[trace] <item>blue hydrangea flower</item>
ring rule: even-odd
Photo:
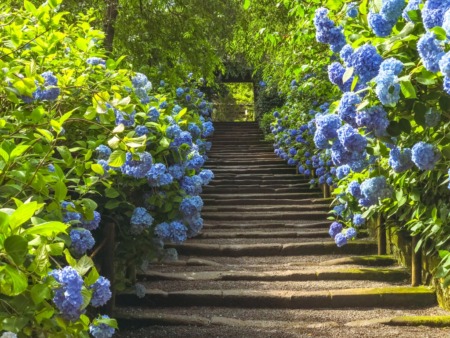
[[[407,21],[410,22],[412,22],[411,18],[408,16],[408,12],[415,10],[419,10],[419,6],[422,2],[422,0],[409,0],[408,4],[407,5],[404,9],[402,13],[403,18]]]
[[[137,137],[143,136],[144,135],[148,135],[150,131],[149,130],[146,126],[142,125],[139,125],[135,127],[135,132]]]
[[[367,145],[367,139],[358,132],[358,131],[348,124],[346,124],[337,130],[338,138],[341,144],[349,151],[356,152],[360,152],[364,151]]]
[[[180,243],[184,242],[187,238],[187,229],[185,225],[178,221],[174,221],[170,223],[165,222],[158,224],[155,229],[155,234],[163,240],[167,240],[176,243]]]
[[[360,186],[361,185],[357,182],[359,181],[351,181],[347,188],[347,193],[348,193],[357,199],[360,199],[362,196]]]
[[[95,244],[95,241],[90,231],[83,228],[77,228],[70,231],[71,244],[71,248],[74,253],[79,256],[84,255],[88,250],[92,249]]]
[[[203,202],[200,196],[195,196],[191,197],[185,197],[181,203],[179,207],[179,209],[183,216],[184,217],[188,218],[189,217],[195,216],[199,214],[203,206]]]
[[[192,136],[190,132],[188,131],[182,131],[177,135],[171,143],[170,146],[172,148],[178,148],[182,145],[185,144],[189,146],[192,146]]]
[[[334,239],[335,239],[335,244],[336,242],[337,247],[341,247],[347,244],[347,237],[342,233],[340,233],[336,235]]]
[[[166,136],[169,138],[174,139],[180,135],[182,131],[180,127],[176,124],[171,124],[173,125],[169,125],[166,130]]]
[[[383,61],[380,66],[380,72],[391,72],[395,75],[399,75],[403,69],[403,67],[404,67],[402,62],[394,58],[388,58]]]
[[[353,224],[357,227],[359,227],[365,224],[365,218],[360,214],[355,214],[353,217]]]
[[[104,145],[100,145],[95,149],[98,155],[97,158],[100,159],[104,160],[108,160],[110,155],[111,155],[112,151],[111,150],[108,146]]]
[[[384,105],[393,106],[399,101],[400,97],[400,86],[397,81],[399,79],[391,72],[380,72],[375,79],[376,85],[375,91],[380,102]]]
[[[401,16],[406,4],[404,0],[383,0],[382,2],[382,6],[380,12],[381,15],[387,20],[396,23],[399,17]]]
[[[175,179],[179,180],[184,176],[185,172],[185,168],[184,166],[179,164],[177,164],[170,166],[168,169],[169,174]]]
[[[138,235],[142,233],[145,229],[150,228],[154,220],[153,218],[144,207],[136,207],[133,211],[130,222],[131,227],[130,228],[130,232],[134,235]]]
[[[68,223],[74,221],[81,221],[82,217],[81,214],[75,211],[71,211],[71,210],[75,210],[75,205],[71,202],[64,201],[60,203],[63,210],[63,221],[64,223]]]
[[[448,189],[450,190],[450,169],[448,169],[448,173],[449,179]]]
[[[338,205],[333,208],[333,212],[338,216],[342,216],[343,212],[345,211],[346,207],[344,204],[340,204]]]
[[[173,182],[173,178],[170,174],[166,172],[166,167],[165,165],[161,163],[156,163],[158,164],[153,165],[149,171],[147,173],[145,177],[146,177],[150,185],[153,186],[158,187],[170,184]]]
[[[106,64],[105,60],[102,59],[98,57],[91,57],[86,60],[86,63],[93,66],[98,65],[105,66]]]
[[[111,291],[110,290],[110,281],[104,277],[100,276],[95,283],[90,286],[89,289],[93,291],[92,295],[91,302],[90,304],[95,307],[97,307],[105,305],[110,299],[112,295]]]
[[[345,232],[345,236],[347,240],[350,240],[356,238],[357,234],[357,231],[352,227],[348,228],[347,228]]]
[[[202,125],[202,137],[204,137],[204,138],[212,136],[212,135],[214,132],[214,128],[212,122],[208,121],[209,122],[204,122]]]
[[[444,84],[443,88],[446,93],[450,95],[450,77],[446,76],[444,78]]]
[[[193,153],[195,154],[193,156],[189,156],[190,158],[185,166],[189,169],[194,169],[198,170],[203,166],[205,161],[203,157],[197,153]]]
[[[115,124],[118,125],[122,124],[126,127],[130,127],[134,125],[135,121],[135,112],[133,112],[130,114],[128,114],[119,110],[114,108],[115,118]]]
[[[356,105],[361,103],[361,99],[359,95],[358,95],[353,92],[347,92],[343,94],[343,95],[339,103],[337,112],[339,117],[345,122],[349,124],[353,127],[357,126],[355,121],[356,115]]]
[[[375,13],[371,11],[368,15],[368,19],[369,27],[373,30],[374,34],[380,37],[386,37],[390,35],[395,24],[395,22],[387,20],[380,14],[379,13]]]
[[[422,142],[418,142],[413,146],[412,151],[412,160],[417,167],[421,170],[432,170],[435,166],[436,162],[442,157],[438,149],[433,145],[428,143]]]
[[[387,118],[387,114],[385,110],[380,106],[375,106],[368,109],[359,112],[356,116],[356,122],[359,127],[366,127],[368,132],[373,132],[377,137],[386,136],[386,129],[389,125],[389,121]]]
[[[151,168],[153,164],[153,159],[150,153],[146,152],[138,153],[134,155],[139,157],[139,159],[133,159],[133,154],[127,151],[125,163],[121,166],[121,170],[123,174],[139,179],[144,178]]]
[[[177,97],[181,97],[184,93],[184,89],[179,87],[179,88],[176,89],[176,95]]]
[[[92,213],[94,214],[93,219],[89,220],[84,218],[84,217],[81,218],[81,222],[80,226],[87,230],[92,231],[98,228],[101,221],[101,215],[99,212],[95,211]]]
[[[151,122],[157,122],[159,120],[160,114],[157,108],[153,107],[151,107],[148,112],[147,115],[149,118]]]
[[[143,284],[137,283],[136,283],[134,287],[135,287],[136,296],[139,298],[144,298],[147,292],[146,288]]]
[[[188,126],[188,130],[191,134],[193,138],[197,138],[200,137],[201,133],[201,131],[199,127],[194,123],[189,123]]]
[[[350,91],[351,86],[353,79],[353,77],[346,81],[344,85],[343,80],[343,76],[345,72],[345,68],[338,62],[335,62],[328,66],[328,75],[330,82],[334,84],[339,87],[341,91],[345,92]]]
[[[349,3],[347,8],[346,15],[351,18],[356,18],[358,14],[358,8],[356,3],[352,2],[350,3]]]
[[[445,31],[448,39],[450,36],[450,9],[449,9],[445,12],[442,27]]]
[[[428,30],[433,28],[437,26],[442,26],[445,12],[450,8],[450,0],[427,0],[424,5],[422,9],[422,17],[424,26]]]
[[[368,179],[363,182],[360,187],[363,197],[359,202],[364,206],[368,206],[377,204],[379,199],[384,199],[392,197],[392,188],[388,185],[385,176],[380,176],[372,178]]]
[[[346,164],[347,165],[342,165],[336,168],[336,175],[338,179],[342,179],[348,175],[351,171],[351,168]]]
[[[353,53],[353,48],[348,44],[346,44],[342,49],[340,53],[340,56],[343,61],[344,61],[345,65],[348,65],[348,63],[351,59],[351,57]]]
[[[214,177],[213,171],[212,171],[208,169],[202,169],[198,175],[202,180],[202,184],[207,186]]]
[[[411,149],[407,148],[405,148],[402,150],[396,147],[392,149],[391,149],[388,162],[389,164],[396,173],[400,173],[405,171],[413,167],[414,163],[412,161],[412,154]]]
[[[350,58],[349,65],[354,68],[354,72],[359,76],[360,81],[364,84],[371,80],[378,75],[379,69],[383,59],[378,53],[375,47],[369,44],[365,44],[354,51]]]
[[[435,72],[439,72],[439,62],[444,55],[444,51],[440,44],[439,40],[437,40],[434,33],[428,32],[422,36],[419,40],[417,44],[417,48],[420,56],[423,62],[424,66],[428,71]],[[427,3],[430,1],[428,0]]]
[[[41,74],[44,79],[44,87],[39,86],[33,93],[33,99],[38,100],[44,100],[53,101],[57,99],[60,93],[60,89],[57,86],[58,80],[50,70]]]
[[[49,164],[47,167],[48,171],[52,173],[56,171],[55,166],[53,164]]]
[[[94,323],[89,326],[89,331],[91,335],[95,338],[109,338],[113,336],[115,332],[114,328],[104,323],[96,323],[96,321],[94,321]],[[100,318],[105,319],[109,319],[108,315],[104,315]]]
[[[339,52],[346,43],[344,34],[341,27],[336,27],[333,21],[328,18],[328,10],[322,7],[316,10],[314,20],[314,24],[316,28],[316,38],[318,42],[329,44],[333,52]]]
[[[83,298],[81,293],[83,284],[83,280],[76,270],[69,266],[67,266],[62,269],[50,271],[50,275],[53,276],[59,285],[54,291],[53,301],[63,316],[67,319],[73,321],[79,319],[82,312]]]
[[[342,122],[338,115],[332,114],[324,114],[326,115],[317,116],[315,120],[316,126],[320,130],[321,134],[325,137],[329,139],[332,139],[337,137],[337,130],[342,126]]]
[[[329,235],[333,238],[335,238],[340,232],[341,234],[342,228],[343,230],[343,225],[341,223],[337,222],[333,222],[330,227],[329,230]]]

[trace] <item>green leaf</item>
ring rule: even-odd
[[[441,150],[442,154],[446,159],[450,159],[450,145],[448,145],[444,147]],[[0,228],[1,230],[1,226]]]
[[[87,276],[84,280],[84,281],[87,287],[93,284],[97,281],[100,276],[96,268],[95,267],[91,269],[91,270]]]
[[[94,265],[94,264],[93,260],[89,257],[85,255],[79,259],[75,266],[73,266],[76,271],[82,276],[84,276]]]
[[[25,0],[24,3],[24,7],[28,13],[35,14],[36,12],[36,7],[29,1]]]
[[[352,77],[354,70],[354,68],[352,67],[350,67],[346,69],[342,79],[343,83],[345,83]]]
[[[9,296],[16,296],[20,294],[26,290],[28,286],[28,278],[24,273],[9,265],[0,266],[0,293]]]
[[[417,98],[416,93],[416,91],[410,80],[405,80],[407,81],[401,81],[400,84],[401,90],[405,98]]]
[[[116,189],[112,188],[109,188],[105,190],[105,193],[106,197],[111,198],[115,198],[119,196],[120,196],[120,194]]]
[[[58,181],[55,185],[55,199],[60,202],[64,200],[67,194],[68,190],[64,182],[62,181]]]
[[[404,118],[403,118],[399,120],[398,123],[399,126],[401,131],[408,134],[411,133],[412,128],[411,125],[410,121]]]
[[[29,146],[27,145],[17,145],[10,154],[10,159],[13,159],[21,155],[27,150],[29,149]]]
[[[417,124],[424,126],[426,125],[425,120],[425,115],[428,110],[428,108],[427,106],[420,102],[416,102],[413,109],[415,113],[415,117],[414,118]]]
[[[45,300],[52,298],[51,297],[51,293],[50,289],[47,285],[41,284],[37,284],[32,287],[30,291],[31,297],[36,306]]]
[[[7,238],[4,243],[4,247],[6,252],[12,259],[17,265],[22,265],[25,260],[26,255],[28,251],[28,242],[22,236],[14,235]]]
[[[244,0],[244,2],[243,6],[244,10],[247,10],[251,4],[251,0]]]
[[[114,167],[120,167],[125,163],[126,159],[126,154],[124,151],[120,150],[115,150],[110,156],[108,163],[109,166]]]
[[[103,176],[105,174],[104,169],[100,164],[96,163],[94,164],[92,164],[91,167],[92,171],[101,176]]]
[[[36,201],[28,203],[22,205],[16,209],[14,213],[10,215],[10,219],[9,224],[12,230],[13,230],[29,220],[39,208],[40,207]]]
[[[33,226],[25,230],[23,233],[27,235],[38,235],[46,237],[50,237],[61,233],[67,233],[67,231],[68,225],[65,224],[61,222],[55,221],[51,221],[49,222],[44,223],[34,226]]]

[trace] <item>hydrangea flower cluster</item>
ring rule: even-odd
[[[376,93],[380,101],[383,105],[387,105],[391,106],[396,104],[400,98],[400,86],[398,83],[398,77],[397,77],[403,68],[403,64],[399,60],[392,58],[384,60],[380,67],[380,71],[378,75],[375,79],[376,85]]]
[[[402,14],[405,6],[405,0],[383,0],[381,9],[380,13],[376,13],[370,12],[368,18],[369,25],[376,35],[382,37],[386,37],[391,33],[393,28]]]
[[[353,92],[345,92],[342,96],[338,106],[338,112],[337,110],[338,115],[341,119],[343,121],[347,123],[353,127],[357,127],[356,122],[356,105],[361,103],[361,99],[359,95],[358,95]]]
[[[110,290],[110,281],[101,275],[94,284],[93,284],[89,287],[93,292],[91,302],[90,304],[95,307],[103,306],[104,305],[111,299],[112,295],[112,294]]]
[[[153,165],[149,171],[147,172],[145,176],[151,186],[156,187],[164,186],[172,183],[173,181],[173,177],[168,173],[165,165],[161,163],[156,163],[158,164]]]
[[[352,3],[349,3],[347,8],[346,15],[351,18],[356,18],[358,14],[358,8],[356,3],[354,2],[350,2]]]
[[[71,248],[74,253],[79,256],[84,255],[88,250],[92,249],[95,244],[95,241],[90,231],[82,228],[77,228],[70,231],[71,244]]]
[[[104,323],[95,323],[90,325],[89,330],[90,334],[95,338],[109,338],[113,336],[115,332],[114,328]],[[109,316],[105,315],[102,315],[101,318],[104,319],[109,319]]]
[[[410,22],[412,21],[408,14],[408,12],[419,9],[419,6],[422,2],[422,0],[409,0],[409,1],[407,5],[404,9],[402,13],[403,18],[407,21]]]
[[[387,114],[385,110],[380,106],[374,106],[364,110],[358,113],[356,117],[356,124],[360,127],[365,127],[368,133],[373,133],[377,137],[381,137],[387,134],[386,130],[389,125],[389,121],[387,118]]]
[[[368,179],[363,182],[360,187],[362,196],[364,196],[359,200],[359,204],[365,207],[369,207],[369,206],[377,204],[379,199],[380,200],[392,197],[392,188],[388,185],[385,176],[379,176],[372,178]]]
[[[383,59],[378,53],[375,47],[369,44],[365,44],[354,51],[354,52],[349,58],[349,66],[354,68],[354,72],[359,76],[359,83],[365,84],[372,79],[377,76]],[[350,84],[352,82],[349,80]]]
[[[426,0],[421,12],[422,16],[423,23],[426,29],[429,30],[437,26],[442,26],[444,18],[444,14],[450,9],[450,0]]]
[[[141,73],[136,73],[134,77],[131,78],[135,94],[138,96],[142,104],[146,104],[150,102],[150,98],[148,94],[148,90],[149,92],[152,88],[152,83],[148,80],[147,76]]]
[[[435,34],[430,31],[422,36],[419,40],[417,44],[417,49],[425,67],[428,71],[435,72],[439,71],[439,62],[445,53],[443,49],[440,44],[439,40],[437,40]]]
[[[104,145],[100,145],[95,149],[97,153],[97,158],[100,160],[108,160],[112,152],[110,148],[108,146]]]
[[[150,228],[154,220],[153,218],[144,207],[136,207],[133,212],[131,217],[130,224],[131,226],[130,230],[133,235],[137,235],[141,234],[144,230]]]
[[[129,176],[136,178],[136,179],[145,178],[148,173],[152,167],[153,163],[153,159],[150,153],[146,152],[138,153],[134,155],[140,159],[133,159],[133,154],[128,151],[126,155],[126,160],[124,164],[120,168],[123,174]]]
[[[187,229],[185,225],[179,221],[173,221],[169,223],[165,222],[161,223],[156,226],[155,230],[155,234],[163,240],[170,241],[176,243],[180,243],[184,242],[187,238]]]
[[[60,94],[60,90],[57,86],[58,80],[50,70],[41,74],[41,77],[44,78],[44,84],[42,88],[36,81],[37,86],[39,87],[35,90],[32,95],[34,100],[42,100],[55,101]]]
[[[339,52],[346,43],[344,34],[341,27],[336,27],[333,21],[328,18],[329,11],[323,7],[316,10],[314,20],[314,24],[316,28],[316,38],[318,42],[329,44],[332,51],[335,52]]]
[[[69,266],[67,266],[62,269],[50,271],[50,275],[53,276],[59,285],[54,291],[53,301],[58,309],[61,311],[62,316],[69,320],[77,320],[80,316],[82,312],[83,298],[81,293],[83,284],[83,280],[76,270]]]
[[[189,218],[195,216],[196,216],[200,213],[203,206],[203,202],[200,196],[194,196],[192,197],[188,197],[184,198],[179,207],[182,214],[185,218]]]
[[[392,148],[394,149],[391,149],[388,162],[391,167],[396,173],[400,173],[412,168],[414,164],[412,160],[412,154],[411,149],[407,148],[405,148],[402,150],[396,147]]]
[[[86,61],[87,64],[94,66],[99,65],[104,67],[106,66],[106,62],[102,58],[96,57],[89,57]]]
[[[439,150],[433,145],[428,143],[422,142],[418,142],[413,146],[412,151],[412,162],[421,170],[432,170],[441,157]]]

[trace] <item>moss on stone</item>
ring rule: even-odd
[[[396,326],[422,326],[439,327],[443,327],[450,326],[450,316],[398,316],[400,317],[395,317],[390,320],[385,324]]]

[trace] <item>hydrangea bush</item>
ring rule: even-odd
[[[108,59],[102,45],[103,33],[91,27],[92,13],[80,14],[75,18],[66,13],[58,11],[61,0],[51,0],[38,7],[26,0],[21,10],[4,7],[1,13],[4,24],[0,33],[0,103],[1,116],[0,153],[1,206],[0,216],[0,330],[31,336],[36,335],[78,337],[111,337],[117,327],[115,320],[103,315],[95,317],[96,309],[106,304],[111,297],[110,281],[98,273],[92,257],[95,246],[100,244],[104,227],[110,223],[116,223],[115,264],[121,272],[162,255],[164,239],[179,242],[197,234],[202,228],[200,192],[213,177],[213,172],[202,168],[211,143],[205,140],[215,131],[210,120],[211,106],[197,87],[204,84],[190,77],[177,88],[162,81],[157,87],[142,73],[119,67],[124,58]],[[118,274],[115,281],[119,288],[129,285],[128,276]],[[174,226],[159,232],[161,224],[170,224]]]

